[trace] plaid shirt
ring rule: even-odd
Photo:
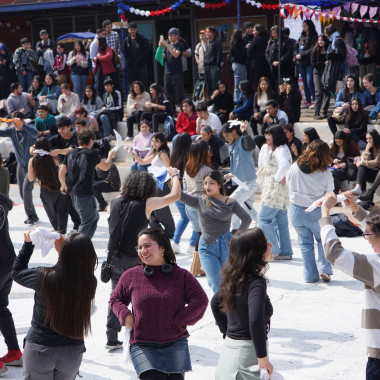
[[[121,50],[120,39],[118,33],[112,30],[110,35],[106,37],[106,41],[108,46],[114,49],[120,54]]]

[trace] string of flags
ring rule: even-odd
[[[174,12],[183,4],[185,0],[179,0],[171,6],[162,9],[156,10],[146,10],[138,9],[122,2],[118,4],[118,14],[120,14],[122,20],[126,20],[127,18],[125,15],[126,12],[134,13],[134,14],[145,17],[152,17],[167,14]],[[189,0],[190,3],[195,5],[204,9],[220,9],[225,7],[230,4],[230,0],[225,0],[219,3],[213,3],[205,2],[197,0]],[[280,4],[268,4],[262,3],[252,0],[245,0],[247,4],[266,10],[275,10],[280,8]]]
[[[299,16],[303,19],[311,19],[314,17],[316,21],[319,21],[324,23],[329,22],[335,19],[338,20],[351,22],[370,23],[376,24],[380,23],[380,20],[374,19],[372,18],[378,14],[380,7],[372,7],[364,5],[360,5],[355,3],[347,3],[340,7],[340,6],[329,9],[318,10],[309,8],[303,5],[296,5],[291,3],[281,4],[280,15],[284,18],[296,18]],[[370,18],[366,19],[362,18],[368,13]]]
[[[9,29],[9,33],[15,33],[15,32],[24,28],[31,25],[29,24],[31,24],[29,20],[25,21],[24,23],[15,25],[8,21],[4,20],[0,20],[0,28],[7,28]]]

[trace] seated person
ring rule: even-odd
[[[368,113],[364,110],[360,98],[353,97],[349,102],[349,106],[347,114],[344,121],[344,132],[353,140],[358,144],[360,150],[364,150],[366,147],[365,137],[367,132],[368,117]],[[337,131],[337,126],[338,122],[332,115],[327,118],[329,127],[334,136]]]
[[[380,88],[376,88],[374,85],[376,82],[376,77],[372,74],[366,74],[363,79],[363,86],[365,87],[366,91],[362,94],[361,99],[364,109],[369,112],[369,118],[371,121],[377,119],[379,115],[380,109]]]
[[[140,131],[138,135],[134,138],[133,143],[133,153],[141,158],[145,158],[152,149],[152,145],[151,140],[153,135],[151,132],[150,122],[147,120],[142,120],[139,125]],[[146,171],[150,164],[145,165],[141,164],[136,161],[134,161],[130,169],[132,172],[138,170]]]
[[[105,210],[108,205],[103,196],[102,193],[115,192],[120,190],[120,186],[121,182],[119,173],[116,164],[112,163],[108,171],[104,171],[96,167],[94,175],[93,189],[95,197],[98,203],[98,212],[106,211]]]
[[[298,139],[294,134],[294,129],[292,125],[290,124],[285,124],[282,126],[283,128],[288,141],[287,145],[288,145],[290,152],[291,153],[293,162],[297,160],[297,158],[301,155],[303,147],[302,144],[301,140]]]
[[[235,119],[242,120],[250,120],[253,113],[253,99],[252,86],[249,81],[245,80],[239,84],[239,89],[241,92],[240,96],[237,102],[234,103],[238,106],[229,114],[229,120]]]
[[[281,110],[285,111],[288,117],[288,121],[291,125],[300,120],[301,108],[301,103],[302,97],[300,92],[298,88],[298,84],[296,84],[292,78],[285,78],[282,85],[279,86],[280,95],[279,96],[279,103]]]
[[[212,130],[214,134],[218,134],[221,131],[222,127],[220,120],[217,115],[208,111],[207,105],[207,101],[202,101],[204,102],[199,103],[196,109],[198,117],[196,123],[196,129],[197,135],[199,135],[201,130],[204,126],[209,126]]]
[[[330,153],[333,161],[332,166],[334,170],[332,170],[332,174],[334,179],[334,193],[337,194],[342,190],[341,181],[347,180],[347,173],[348,169],[347,164],[347,158],[360,156],[360,151],[356,142],[350,139],[349,135],[343,131],[339,131],[335,133],[333,142],[330,147]]]
[[[99,129],[97,121],[95,117],[88,114],[88,112],[82,107],[77,107],[74,112],[76,120],[77,119],[81,119],[85,120],[86,124],[86,128],[94,132],[94,133],[99,131]]]
[[[113,135],[113,129],[116,129],[116,125],[118,121],[122,120],[123,116],[123,105],[120,91],[114,89],[114,83],[112,79],[106,79],[104,82],[105,92],[103,98],[104,105],[101,111],[97,117],[98,124],[101,123],[103,127],[104,136],[107,137]]]
[[[37,115],[38,115],[35,120],[35,126],[38,131],[38,135],[39,137],[44,136],[50,138],[58,133],[56,125],[57,121],[55,117],[48,112],[48,106],[46,105],[40,105],[37,109]]]
[[[26,119],[31,118],[29,119],[34,119],[34,108],[35,102],[30,94],[22,91],[22,88],[19,82],[15,82],[10,85],[11,92],[7,99],[7,107],[9,118],[13,112],[18,111],[22,112],[25,116]]]
[[[254,96],[253,105],[253,114],[250,120],[250,124],[252,131],[254,135],[258,135],[257,124],[263,124],[263,119],[266,113],[266,103],[271,99],[277,99],[277,94],[271,88],[270,80],[266,77],[260,77],[258,84],[257,91]]]
[[[61,90],[53,74],[47,74],[45,77],[45,81],[41,91],[38,95],[39,105],[47,105],[49,110],[53,115],[56,114],[57,110],[58,99],[61,93]]]
[[[43,87],[43,80],[40,75],[35,75],[33,78],[32,82],[28,89],[27,93],[31,95],[31,96],[34,101],[34,111],[35,111],[39,104],[38,97],[38,95],[41,91]]]
[[[279,109],[277,100],[271,99],[266,104],[266,113],[263,119],[261,134],[254,137],[254,140],[257,146],[261,149],[261,147],[266,141],[265,132],[270,126],[274,125],[281,126],[288,123],[288,118],[287,114],[283,111]]]
[[[172,115],[172,111],[170,102],[166,93],[164,89],[157,83],[153,83],[149,88],[151,100],[145,103],[145,105],[147,107],[147,111],[144,111],[141,115],[141,120],[146,120],[151,121],[153,130],[154,133],[158,132],[158,128],[160,123],[164,123],[168,115]],[[169,136],[171,135],[169,131]]]
[[[361,98],[362,94],[362,92],[359,85],[358,78],[355,74],[350,74],[346,76],[346,81],[345,88],[341,89],[338,93],[336,97],[335,103],[335,107],[342,107],[348,108],[349,106],[349,101],[353,98]]]
[[[221,165],[220,149],[224,144],[224,142],[217,136],[219,135],[214,134],[212,129],[210,128],[212,127],[206,125],[206,126],[202,127],[200,132],[200,136],[197,137],[197,140],[201,139],[206,142],[208,143],[210,151],[211,165],[210,165],[212,169],[217,170]]]
[[[96,118],[97,115],[101,110],[104,105],[103,101],[102,100],[97,94],[95,88],[91,86],[86,86],[82,102],[81,101],[81,105],[87,112],[87,113]]]
[[[222,125],[228,121],[229,115],[234,108],[234,102],[232,94],[228,92],[228,88],[226,82],[219,80],[217,83],[217,90],[214,91],[209,100],[208,103],[209,106],[213,105],[212,111],[218,116],[220,120]]]
[[[74,121],[75,117],[75,109],[80,107],[80,101],[79,96],[75,93],[71,91],[71,86],[67,83],[63,83],[61,87],[62,94],[59,96],[58,101],[57,110],[59,113],[59,115],[55,117],[58,119],[63,116],[66,116]]]
[[[196,129],[196,123],[198,116],[194,104],[190,98],[185,98],[181,103],[181,112],[178,114],[176,124],[176,133],[179,134],[185,132],[192,136],[197,134]]]

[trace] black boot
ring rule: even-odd
[[[374,194],[375,194],[375,190],[369,189],[366,193],[360,196],[359,197],[360,200],[364,202],[373,202]]]

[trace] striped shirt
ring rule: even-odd
[[[321,228],[321,238],[327,260],[337,268],[356,279],[364,283],[364,303],[362,313],[362,326],[367,347],[367,355],[372,358],[380,359],[380,254],[360,254],[343,248],[336,234],[331,217],[325,217],[319,221]],[[359,212],[353,216],[365,227],[366,219],[368,214],[364,209],[360,208]]]

